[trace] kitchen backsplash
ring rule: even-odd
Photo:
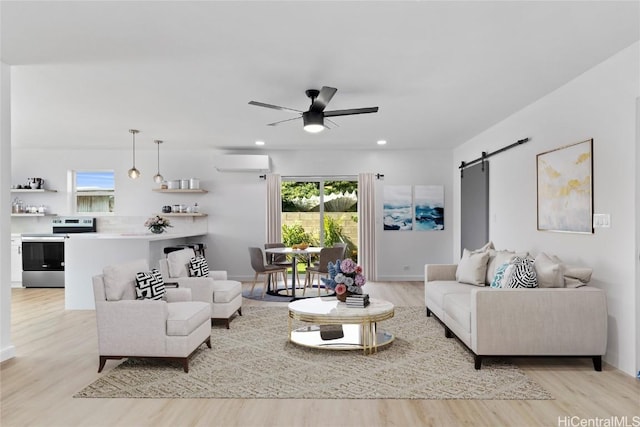
[[[103,217],[97,217],[97,232],[108,234],[142,234],[151,232],[143,225],[150,216],[107,216]],[[16,234],[31,233],[52,233],[52,216],[44,217],[13,217],[11,223],[11,232]],[[172,226],[166,230],[168,234],[196,233],[207,234],[208,225],[206,217],[168,217]]]

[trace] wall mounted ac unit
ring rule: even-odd
[[[215,167],[220,172],[270,172],[270,160],[268,155],[220,155],[215,160]]]

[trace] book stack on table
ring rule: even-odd
[[[353,294],[355,295],[350,295],[346,297],[346,305],[349,307],[363,308],[369,305],[370,303],[368,294]]]

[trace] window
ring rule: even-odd
[[[114,212],[115,196],[115,180],[113,171],[71,171],[71,177],[72,211],[79,214],[108,214]]]

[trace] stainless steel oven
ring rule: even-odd
[[[62,217],[52,219],[52,233],[40,234],[22,234],[22,262],[23,266],[22,281],[24,287],[65,287],[65,241],[69,233],[83,233],[96,231],[96,218],[84,218]]]

